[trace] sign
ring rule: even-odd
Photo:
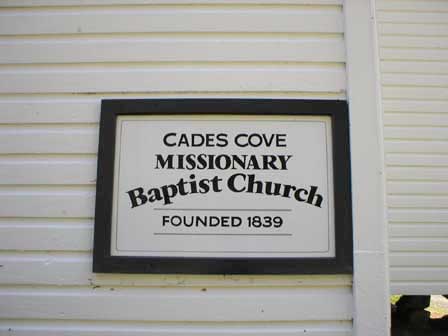
[[[95,271],[154,273],[320,273],[348,272],[351,267],[350,206],[347,121],[345,102],[310,101],[232,100],[176,100],[116,101],[103,101],[100,138],[94,263]]]

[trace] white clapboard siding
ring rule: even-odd
[[[267,336],[293,336],[301,334],[315,336],[346,336],[351,335],[350,325],[346,323],[336,322],[330,322],[324,326],[317,322],[273,324],[274,323],[258,323],[256,328],[250,323],[216,323],[212,326],[202,325],[195,323],[186,323],[169,324],[165,323],[125,322],[96,322],[94,325],[84,321],[65,321],[61,323],[49,322],[20,323],[13,320],[3,322],[0,321],[0,332],[10,333],[13,331],[13,335],[54,336],[58,336],[62,334],[66,336],[113,336],[124,335],[177,336],[183,335],[190,336],[202,335],[231,336],[247,335],[254,336],[260,335]]]
[[[386,154],[386,164],[393,166],[441,166],[448,166],[448,155],[438,154],[423,154],[401,153]]]
[[[87,188],[76,188],[68,186],[55,189],[47,187],[25,188],[11,187],[7,189],[3,188],[0,189],[0,203],[3,205],[0,208],[0,217],[49,217],[53,218],[57,217],[68,218],[93,218],[94,214],[95,193],[91,187]]]
[[[410,127],[408,126],[404,127],[386,126],[384,129],[384,135],[386,139],[403,139],[426,140],[430,141],[437,140],[448,140],[448,127]]]
[[[426,50],[405,48],[401,49],[395,48],[388,48],[384,47],[381,52],[381,56],[390,60],[413,60],[420,61],[418,60],[429,61],[444,61],[448,60],[448,49],[436,49],[432,50],[424,49]]]
[[[424,114],[433,113],[437,113],[448,114],[448,101],[441,101],[419,100],[414,100],[410,99],[408,100],[387,100],[383,101],[383,107],[386,112],[388,112],[385,116],[387,118],[390,113],[389,112],[416,112],[414,113],[420,112]],[[387,62],[382,62],[383,64]]]
[[[448,293],[448,282],[443,280],[439,281],[431,281],[427,280],[423,281],[412,281],[403,280],[399,281],[394,281],[394,288],[407,288],[407,292],[414,293],[411,295],[427,295],[428,291],[428,288],[437,288],[439,292]],[[400,273],[395,272],[394,273],[392,269],[393,276],[398,278],[400,277]]]
[[[430,24],[439,23],[446,24],[448,21],[448,12],[439,11],[435,11],[429,12],[427,7],[425,12],[424,10],[417,11],[385,11],[379,10],[377,16],[377,21],[380,23],[392,23],[396,24],[401,23],[409,23],[413,24],[426,23],[432,23]]]
[[[392,237],[390,241],[390,249],[392,253],[396,251],[430,252],[442,252],[446,251],[446,245],[448,242],[448,238],[420,238],[422,237],[414,238],[405,237],[407,238],[396,238]]]
[[[445,260],[448,256],[447,252],[433,252],[429,251],[419,252],[405,252],[401,251],[399,252],[395,252],[391,251],[390,257],[394,262],[399,263],[403,266],[408,267],[416,266],[425,267],[445,267]]]
[[[389,166],[387,169],[388,175],[389,180],[420,181],[448,181],[448,173],[445,167],[402,167],[404,166],[397,167],[393,167]]]
[[[177,91],[181,92],[198,91],[202,92],[211,91],[265,91],[269,92],[284,91],[323,92],[340,92],[345,90],[344,66],[314,66],[310,65],[302,66],[264,66],[257,65],[225,66],[221,65],[205,66],[192,65],[180,66],[151,65],[147,66],[109,66],[65,67],[31,68],[0,70],[0,93],[80,93],[103,92],[116,92]]]
[[[433,154],[448,153],[447,145],[446,141],[440,140],[436,140],[428,141],[428,139],[415,140],[413,139],[400,139],[395,138],[391,139],[387,139],[386,148],[387,153],[405,153],[428,154]],[[408,169],[407,167],[403,167],[403,169]]]
[[[246,335],[286,336],[299,335],[326,336],[352,336],[353,306],[352,277],[348,275],[290,276],[92,274],[92,260],[98,133],[101,98],[211,98],[215,97],[344,99],[346,90],[344,26],[342,0],[62,0],[3,0],[0,6],[0,334],[44,336],[143,335],[184,336],[207,335],[227,336]]]
[[[305,288],[298,287],[280,288],[217,288],[212,289],[167,287],[162,291],[158,288],[117,287],[112,291],[108,288],[45,288],[4,287],[0,289],[0,317],[11,319],[21,318],[48,319],[58,315],[65,319],[86,320],[157,321],[273,321],[296,321],[298,311],[281,309],[286,305],[310,308],[300,312],[305,321],[326,319],[347,320],[352,318],[350,294],[350,288],[319,288],[311,292]]]
[[[448,74],[448,67],[447,62],[441,61],[428,61],[410,60],[408,58],[405,60],[396,61],[395,59],[390,61],[383,61],[381,64],[381,69],[383,73],[406,74],[406,73],[423,74]],[[413,98],[411,96],[410,100]]]
[[[219,287],[295,287],[299,286],[306,287],[350,287],[352,277],[339,275],[329,276],[262,276],[214,275],[161,275],[95,274],[91,272],[91,252],[68,252],[61,253],[38,251],[12,251],[0,253],[0,264],[5,271],[4,275],[0,279],[0,285],[38,285],[47,286],[58,285],[63,286],[123,286],[152,287],[156,288],[168,286],[175,287],[198,287],[202,288]]]
[[[424,267],[412,266],[408,267],[404,266],[402,267],[397,267],[391,270],[392,276],[397,277],[403,281],[427,281],[427,273],[431,271],[431,278],[429,282],[434,281],[440,281],[446,282],[448,279],[448,267]]]
[[[443,0],[430,0],[422,1],[416,0],[412,1],[394,0],[382,0],[377,2],[377,7],[376,5],[377,10],[403,11],[417,11],[417,12],[421,11],[426,12],[431,11],[436,13],[441,12],[448,12],[446,5]]]
[[[203,8],[187,7],[123,8],[119,7],[111,9],[80,7],[73,9],[36,9],[31,16],[29,10],[5,10],[0,13],[0,30],[3,35],[73,34],[100,33],[158,33],[225,32],[238,32],[293,33],[300,32],[339,33],[343,32],[343,23],[341,9],[335,6],[318,9],[306,7],[296,8],[269,7],[265,8],[254,7],[240,8],[221,8],[209,7]]]
[[[0,100],[0,124],[37,124],[42,123],[55,124],[63,124],[98,123],[100,115],[100,99],[68,99],[46,98],[16,98],[14,99],[6,99]],[[60,110],[63,105],[63,111]]]
[[[410,36],[393,36],[395,35],[388,36],[386,35],[381,37],[380,46],[384,48],[381,51],[382,56],[389,51],[385,48],[397,49],[406,48],[406,50],[418,52],[424,54],[424,51],[418,48],[448,48],[448,37],[432,37]],[[431,53],[437,54],[437,51],[428,50]],[[443,50],[438,50],[442,51],[443,54]]]
[[[233,5],[242,4],[267,4],[271,5],[275,4],[290,5],[341,5],[344,0],[277,0],[274,2],[271,0],[207,0],[206,2],[203,0],[66,0],[62,1],[58,0],[4,0],[0,3],[0,7],[31,7],[54,6],[66,6],[95,5],[99,6],[122,5],[143,5],[188,4],[229,4]]]
[[[429,23],[421,24],[403,23],[399,22],[395,23],[379,23],[379,33],[382,35],[412,36],[424,36],[433,37],[437,36],[444,37],[448,36],[447,28],[448,24],[444,23]],[[382,0],[383,2],[388,0]]]
[[[397,222],[414,223],[448,223],[448,209],[416,209],[408,208],[404,209],[390,208],[389,211],[389,222],[391,225]],[[403,230],[404,237],[407,231]]]
[[[387,198],[388,207],[393,208],[400,208],[404,209],[408,208],[423,209],[448,209],[448,195],[437,195],[389,195]]]
[[[446,101],[448,98],[448,88],[442,87],[423,87],[425,86],[417,87],[393,86],[383,85],[382,91],[383,93],[383,99],[406,99],[435,100]]]
[[[390,235],[392,238],[399,237],[404,230],[407,234],[407,237],[416,238],[436,238],[441,236],[445,238],[448,233],[448,225],[441,223],[396,223],[390,226]]]
[[[448,292],[448,52],[448,2],[437,0],[379,0],[377,4],[377,8],[384,116],[385,158],[387,179],[390,259],[391,271],[391,291],[397,294],[443,294]]]
[[[62,334],[66,336],[103,336],[134,335],[163,336],[178,336],[182,335],[191,336],[203,335],[230,336],[248,335],[253,336],[263,335],[264,336],[293,336],[302,334],[314,336],[346,336],[351,335],[350,324],[339,322],[330,322],[324,326],[317,322],[275,324],[271,323],[260,323],[255,327],[249,323],[216,323],[212,326],[207,326],[190,323],[186,325],[183,323],[177,324],[134,322],[97,322],[94,325],[84,321],[65,321],[60,323],[47,321],[43,322],[24,323],[11,320],[10,321],[0,322],[0,332],[11,333],[20,336],[24,335],[43,336],[58,336]]]
[[[97,163],[96,155],[75,155],[70,156],[65,155],[59,156],[51,156],[41,155],[38,157],[32,157],[10,156],[0,157],[0,176],[4,177],[0,184],[5,185],[75,185],[79,184],[84,185],[96,183],[96,171]]]
[[[429,112],[421,113],[399,113],[389,112],[384,118],[384,126],[401,126],[399,125],[407,126],[439,126],[444,125],[448,126],[448,113],[433,113]]]
[[[66,153],[70,154],[81,153],[96,153],[98,145],[98,127],[90,125],[62,125],[27,126],[29,125],[0,126],[0,154],[37,153]]]
[[[447,195],[448,181],[445,182],[441,181],[397,181],[391,179],[387,184],[389,194],[399,194],[430,195],[434,194],[438,195]]]
[[[70,224],[65,223],[57,224],[37,224],[33,223],[28,225],[24,224],[2,224],[0,226],[0,250],[24,250],[37,251],[41,250],[46,251],[86,251],[91,252],[93,247],[93,225],[80,223]]]
[[[344,44],[341,36],[329,37],[299,38],[289,37],[277,38],[273,37],[263,38],[248,37],[244,38],[226,37],[215,38],[205,37],[163,38],[159,37],[139,38],[118,38],[114,37],[88,38],[73,37],[69,38],[33,39],[9,39],[0,43],[0,64],[37,63],[137,62],[226,62],[230,61],[239,62],[270,62],[274,61],[295,62],[305,61],[318,62],[327,62],[344,61]],[[121,46],[117,50],[117,45]]]
[[[444,87],[448,85],[448,75],[424,74],[407,74],[403,73],[397,74],[392,74],[384,73],[382,77],[382,82],[384,85],[405,86],[412,86],[435,87]]]

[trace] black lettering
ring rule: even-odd
[[[185,156],[186,166],[185,164],[185,169],[190,170],[192,170],[196,168],[196,155],[194,154],[189,154]]]
[[[185,187],[185,186],[187,183],[187,181],[186,183],[182,177],[178,182],[177,185],[177,189],[180,195],[183,196],[188,195],[188,192],[186,192]]]
[[[184,146],[189,147],[188,137],[187,137],[185,133],[181,134],[180,139],[178,143],[178,147],[181,147],[181,145],[186,145]]]
[[[296,188],[296,187],[289,185],[285,185],[284,187],[284,191],[282,197],[285,197],[290,198],[291,196],[290,197],[290,192],[295,190]]]
[[[308,191],[304,189],[297,189],[295,193],[294,194],[295,199],[300,202],[302,202],[306,201],[306,198],[302,198],[300,195],[303,193],[306,196],[308,193]]]
[[[251,155],[249,159],[249,162],[247,166],[247,169],[258,170],[260,170],[260,167],[258,163],[257,159],[255,155]]]
[[[214,147],[214,145],[215,135],[213,134],[207,134],[205,135],[206,139],[205,141],[206,147]]]
[[[241,217],[233,216],[231,218],[231,226],[233,227],[237,227],[241,226],[242,222],[242,221]]]
[[[167,204],[172,204],[171,198],[175,197],[177,194],[177,190],[178,192],[176,185],[174,185],[170,184],[172,185],[167,185],[160,187],[165,206]]]
[[[143,193],[144,193],[144,189],[140,187],[129,191],[126,193],[129,195],[131,202],[132,208],[142,205],[146,203],[148,199],[147,198]]]
[[[173,162],[173,156],[172,154],[166,155],[168,156],[164,159],[162,155],[163,154],[156,154],[156,165],[155,169],[169,169],[174,169]],[[159,164],[160,164],[160,168],[159,168]]]
[[[220,147],[226,147],[228,145],[227,134],[221,133],[220,132],[217,136],[217,146]]]
[[[274,134],[272,134],[269,136],[263,133],[262,137],[263,137],[264,142],[267,147],[270,147],[274,140],[275,137],[276,139],[276,135]]]
[[[227,155],[218,155],[216,158],[215,163],[217,168],[222,170],[226,170],[232,165],[230,157]],[[224,164],[223,162],[224,160]]]
[[[280,161],[281,165],[281,170],[287,170],[287,163],[292,156],[293,155],[289,155],[283,156],[285,155],[279,155],[278,157]]]
[[[276,146],[279,147],[284,147],[288,146],[286,144],[286,134],[277,134],[277,139]]]
[[[178,164],[177,169],[184,169],[184,155],[177,155],[178,159]]]
[[[210,190],[209,181],[208,179],[204,179],[200,181],[199,182],[199,189],[200,187],[199,193],[204,194],[209,192]]]
[[[207,162],[206,157],[207,159],[207,154],[199,154],[197,157],[197,162],[196,169],[202,170],[207,169]]]
[[[159,189],[157,188],[153,188],[147,191],[149,192],[147,193],[149,197],[148,199],[150,203],[157,201],[159,201],[163,199]]]
[[[244,187],[241,189],[237,189],[235,185],[235,179],[238,177],[242,177],[244,181],[246,179],[246,175],[244,174],[242,174],[238,173],[240,174],[235,174],[229,177],[228,182],[227,180],[227,185],[229,189],[230,190],[234,192],[242,192],[246,189]]]
[[[171,219],[171,225],[176,226],[176,227],[181,225],[182,224],[182,220],[180,216],[172,216]]]
[[[210,216],[209,219],[209,227],[215,227],[219,225],[219,221],[220,223],[219,217],[215,216]]]
[[[234,167],[236,162],[240,169],[245,169],[246,167],[246,161],[247,155],[241,155],[241,157],[236,155],[233,155],[232,165],[232,169],[238,169]]]
[[[222,180],[222,179],[217,176],[216,176],[210,180],[212,183],[212,187],[214,192],[220,192],[223,190],[221,189],[220,189],[219,185]]]
[[[248,145],[247,141],[245,144],[240,143],[239,140],[242,137],[246,137],[247,139],[248,135],[249,134],[243,133],[242,134],[238,134],[235,138],[234,140],[236,145],[239,147],[247,147]]]
[[[280,191],[282,186],[280,183],[266,182],[265,181],[266,185],[266,194],[269,195],[273,195],[277,196],[280,195]]]
[[[166,226],[167,223],[169,223],[169,218],[171,217],[167,216],[162,216],[162,226]]]
[[[168,137],[176,136],[176,133],[170,133],[166,134],[163,138],[163,141],[165,145],[169,147],[173,147],[176,146],[176,143],[169,143],[168,141]]]
[[[308,198],[306,202],[309,204],[313,204],[314,205],[318,207],[321,207],[321,202],[322,204],[323,199],[322,195],[318,194],[317,193],[317,186],[311,186]],[[316,201],[313,203],[313,202],[316,197]]]
[[[190,222],[188,222],[187,216],[183,216],[183,221],[185,226],[188,227],[192,227],[193,225],[194,220],[193,216],[188,217],[190,218]]]
[[[203,145],[205,140],[204,141],[204,136],[202,134],[198,134],[194,133],[191,136],[191,143],[192,147],[199,147]]]
[[[253,174],[248,175],[249,179],[248,178],[247,188],[246,192],[250,193],[254,193],[254,186],[256,186],[256,190],[255,193],[262,194],[263,192],[263,182],[261,181],[256,181],[255,179],[255,175]]]
[[[262,143],[262,137],[258,134],[251,134],[249,137],[249,144],[253,147],[259,147]],[[257,139],[258,142],[253,142],[254,136],[256,140]]]
[[[195,176],[196,175],[192,174],[191,173],[190,178],[193,181],[190,181],[190,184],[191,194],[195,194],[198,193],[197,184],[195,180]]]
[[[263,169],[266,170],[270,169],[277,170],[279,170],[278,169],[275,163],[277,160],[277,156],[273,155],[263,155]]]
[[[227,227],[231,226],[229,224],[229,217],[227,216],[222,216],[221,219],[221,226],[223,227]]]

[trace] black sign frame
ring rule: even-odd
[[[102,99],[98,155],[93,260],[93,272],[102,273],[126,273],[185,274],[353,274],[352,200],[351,195],[351,185],[348,102],[341,100],[302,100],[280,99]],[[117,116],[125,115],[209,115],[213,113],[223,115],[282,115],[331,116],[332,126],[335,236],[335,257],[327,258],[249,258],[157,257],[115,256],[111,255],[111,238],[116,130]]]

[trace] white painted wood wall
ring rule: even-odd
[[[282,335],[345,336],[352,334],[353,298],[350,276],[198,276],[100,275],[91,273],[92,236],[99,112],[101,98],[202,97],[345,98],[345,54],[343,12],[340,0],[230,0],[226,1],[202,0],[1,0],[0,5],[0,322],[0,335],[192,335]]]
[[[398,294],[448,294],[448,0],[379,0],[377,4],[377,14],[381,63],[387,179],[390,239],[391,291]]]

